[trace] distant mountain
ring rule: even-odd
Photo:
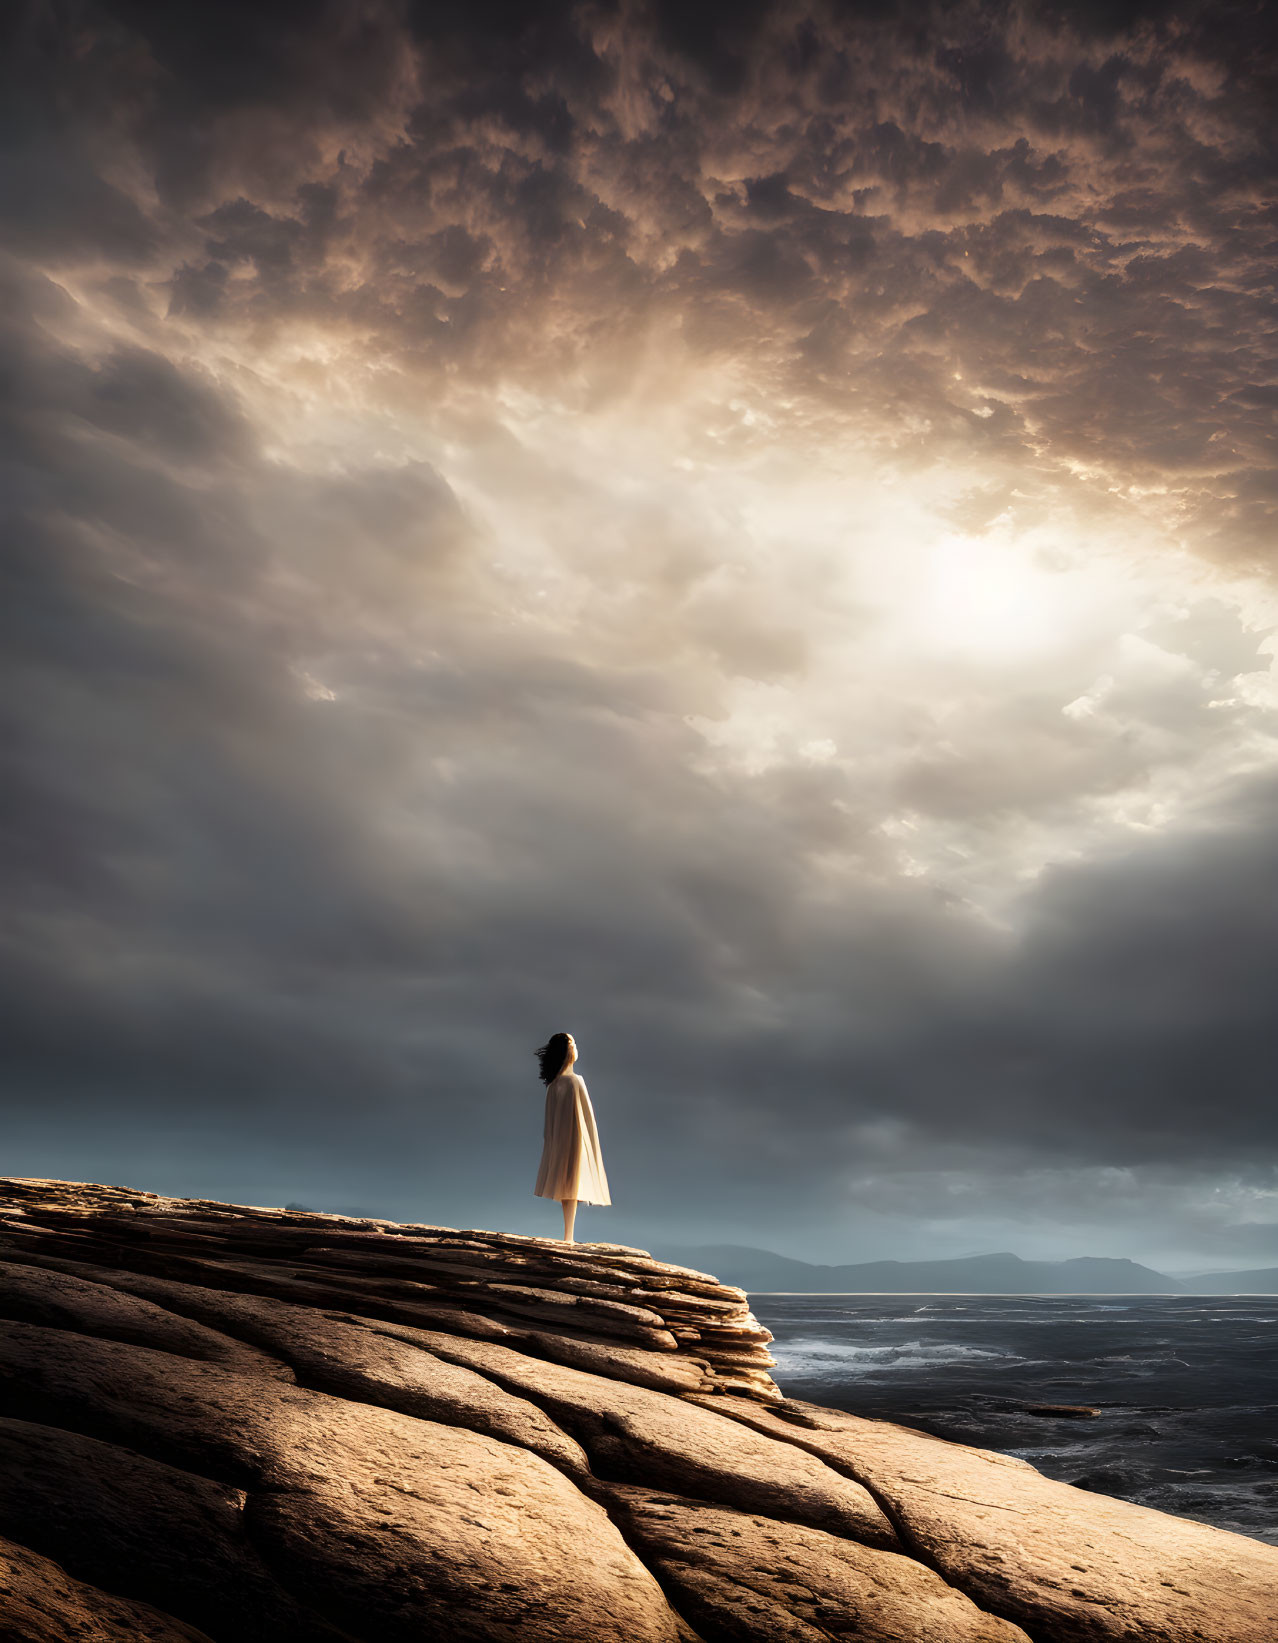
[[[1177,1289],[1186,1294],[1278,1294],[1278,1267],[1230,1272],[1216,1272],[1177,1279]]]
[[[1187,1287],[1151,1269],[1126,1259],[1085,1257],[1059,1262],[1026,1261],[1008,1252],[943,1260],[906,1262],[890,1260],[848,1265],[816,1265],[747,1246],[715,1245],[662,1250],[663,1258],[713,1273],[721,1280],[752,1291],[899,1293],[1062,1294],[1073,1293],[1180,1293]]]

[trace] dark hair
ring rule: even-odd
[[[534,1052],[539,1059],[539,1075],[543,1083],[548,1085],[559,1073],[563,1067],[568,1051],[569,1035],[565,1032],[560,1032],[551,1036],[547,1042]]]

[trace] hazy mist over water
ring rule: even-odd
[[[778,1295],[752,1295],[754,1312],[774,1334],[775,1378],[787,1395],[909,1425],[939,1436],[1019,1456],[1050,1477],[1278,1544],[1278,1296],[1182,1296]],[[1033,1416],[1025,1406],[1051,1403],[1097,1406],[1099,1418],[1076,1420]]]

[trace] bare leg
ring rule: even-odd
[[[577,1199],[561,1200],[564,1219],[564,1228],[563,1241],[568,1242],[574,1242],[573,1232],[577,1207]]]

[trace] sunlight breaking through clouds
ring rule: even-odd
[[[804,3],[707,11],[700,31],[639,3],[539,10],[522,35],[504,14],[338,6],[290,26],[195,5],[177,30],[94,0],[66,53],[27,29],[12,103],[22,134],[4,258],[14,541],[10,661],[13,919],[3,952],[20,1087],[62,1124],[99,1124],[103,1094],[128,1133],[209,1125],[252,1137],[266,1193],[289,1172],[300,1110],[310,1162],[279,1191],[308,1199],[348,1167],[408,1202],[523,1204],[524,1043],[564,1019],[599,1058],[636,1216],[683,1212],[694,1157],[714,1158],[704,1215],[740,1213],[777,1156],[776,1227],[847,1226],[859,1152],[899,1141],[861,1210],[965,1135],[987,1161],[960,1166],[1009,1202],[1059,1161],[1058,1226],[1074,1231],[1069,1202],[1128,1230],[1087,1172],[1201,1170],[1201,1192],[1274,1143],[1268,1086],[1277,743],[1271,156],[1264,145],[1270,46],[1201,5],[1070,17],[1023,5],[927,7],[918,21]],[[429,1155],[421,1179],[384,1151],[387,1134],[411,1133]],[[471,1167],[495,1124],[506,1136],[491,1180]],[[228,1141],[212,1185],[240,1167]]]

